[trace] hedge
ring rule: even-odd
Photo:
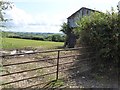
[[[120,59],[120,15],[117,14],[112,11],[112,13],[106,12],[108,13],[93,13],[89,16],[86,16],[81,19],[77,22],[78,26],[77,30],[76,28],[75,31],[76,33],[79,37],[79,44],[83,45],[84,46],[90,46],[94,47],[95,50],[96,48],[96,53],[97,61],[96,61],[99,65],[100,67],[110,69],[114,67],[118,67],[118,62]]]

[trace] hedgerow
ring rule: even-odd
[[[97,62],[99,67],[102,68],[110,69],[114,67],[118,67],[118,62],[120,59],[120,15],[117,14],[119,13],[114,13],[112,10],[112,13],[106,12],[108,13],[92,13],[91,15],[87,16],[84,17],[77,22],[78,26],[78,27],[75,31],[76,33],[79,37],[79,43],[83,46],[92,46],[96,51],[96,62]]]

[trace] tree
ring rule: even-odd
[[[61,30],[63,33],[68,35],[71,31],[71,30],[68,25],[68,24],[64,22],[61,26],[60,32]]]
[[[73,48],[75,45],[76,41],[76,37],[72,28],[70,28],[68,24],[64,22],[61,27],[61,28],[60,32],[61,31],[66,35],[65,44],[64,42],[64,47],[66,47]]]
[[[6,19],[4,18],[4,14],[7,14],[4,12],[2,12],[8,9],[12,9],[13,3],[8,1],[0,1],[0,21],[7,21],[12,19]]]

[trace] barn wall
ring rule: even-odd
[[[84,9],[81,9],[72,15],[68,18],[68,24],[70,28],[74,28],[77,27],[77,21],[81,19],[83,16],[90,15],[91,11],[92,13],[93,11],[88,9],[82,8]]]

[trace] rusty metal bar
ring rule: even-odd
[[[82,67],[80,66],[76,66],[68,69],[60,69],[59,72],[63,72],[71,70],[77,68]],[[92,65],[96,64],[97,63],[93,63]]]
[[[0,76],[5,76],[15,74],[26,72],[37,70],[45,68],[48,68],[53,67],[58,65],[50,65],[52,66],[41,67],[32,69],[20,71],[12,73],[5,74],[1,75]],[[88,61],[90,59],[94,59],[96,57],[91,57],[93,58],[89,58],[81,59],[81,63],[83,61]],[[59,65],[64,65],[73,63],[73,61],[71,62],[63,63],[59,63]],[[75,60],[78,61],[80,60]]]
[[[6,66],[18,65],[23,64],[31,63],[36,62],[43,61],[47,60],[58,59],[58,58],[49,58],[47,59],[43,59],[31,61],[19,63],[8,64],[4,65],[3,63],[3,67]],[[71,55],[60,57],[59,58],[64,58],[77,56],[82,55],[83,54],[78,54],[80,55]]]
[[[55,52],[59,50],[45,50],[47,51],[43,51],[33,52],[27,53],[23,53],[11,54],[4,55],[0,55],[0,57],[12,56],[16,56],[23,55],[31,54],[44,53]]]
[[[55,70],[54,72],[45,74],[38,76],[31,77],[27,78],[14,81],[3,83],[0,85],[5,85],[18,82],[30,79],[41,77],[53,74],[57,73],[56,72]]]
[[[59,59],[64,58],[78,56],[86,54],[94,53],[92,52],[80,54],[74,55],[61,56],[60,58],[60,51],[65,51],[78,50],[82,48],[89,48],[87,47],[80,47],[78,48],[72,48],[57,50],[53,50],[43,51],[37,52],[27,53],[23,53],[11,55],[4,55],[0,56],[1,57],[11,56],[20,55],[30,54],[43,53],[54,52],[58,52],[57,58],[51,58],[43,59],[32,61],[27,62],[15,63],[11,64],[3,65],[5,67],[6,66],[17,65],[30,63],[42,61],[48,60],[57,59],[57,64],[55,65],[43,67],[31,69],[29,70],[20,71],[7,74],[2,75],[0,76],[5,76],[14,74],[21,73],[25,72],[32,71],[44,68],[48,68],[52,67],[57,66],[57,71],[55,71],[51,73],[44,74],[39,76],[35,76],[22,79],[14,81],[7,82],[0,85],[5,85],[18,82],[26,80],[40,77],[49,75],[57,73],[56,74],[56,80],[58,80],[58,76],[59,72],[71,70],[77,68],[81,67],[79,66],[80,67],[76,66],[78,67],[73,67],[69,69],[65,69],[59,70],[59,65],[64,65],[73,63],[74,62],[60,63],[59,64]],[[92,58],[88,58],[86,59],[82,59],[82,61],[84,61]]]
[[[63,65],[74,63],[73,60],[72,62],[62,63],[58,64],[60,65],[58,66]]]
[[[96,57],[92,57],[92,58],[81,59],[81,61],[79,62],[86,61],[87,61],[91,59],[94,59]],[[60,65],[64,65],[74,63],[73,60],[72,62],[62,63],[58,64]],[[78,61],[80,60],[75,60]]]
[[[57,69],[56,76],[56,80],[58,80],[59,67],[59,63],[60,55],[60,51],[58,51],[57,62]]]
[[[6,76],[16,74],[26,72],[33,71],[45,68],[48,68],[56,66],[57,65],[50,65],[52,66],[41,67],[32,69],[20,71],[11,73],[0,75],[1,76]]]
[[[8,64],[4,65],[3,63],[3,67],[6,66],[17,65],[30,63],[43,61],[47,60],[51,60],[56,59],[58,58],[46,58],[48,59],[43,59],[31,61],[18,63]]]
[[[84,55],[85,54],[91,54],[95,52],[88,52],[90,53],[85,53],[79,54],[75,55],[77,54],[73,55],[69,55],[60,57],[60,59],[63,58],[71,57]]]
[[[33,85],[23,88],[24,89],[26,89],[31,88],[31,87],[40,85],[52,82],[53,81],[47,81],[49,82],[41,83]],[[67,71],[77,68],[81,67],[79,66],[77,67],[76,67],[68,69],[64,69],[65,72],[66,71]],[[63,80],[64,78],[59,78],[59,80]],[[62,72],[63,70],[58,71],[61,72]],[[64,77],[66,78],[68,77]]]
[[[60,49],[51,50],[41,51],[36,52],[24,53],[13,54],[1,55],[0,56],[0,57],[4,57],[3,58],[7,56],[15,56],[24,55],[31,54],[44,53],[54,52],[61,51],[65,51],[78,50],[84,48],[92,48],[90,47],[78,47],[76,48],[72,48]]]
[[[58,59],[59,58],[48,58],[47,59],[43,59],[31,61],[19,63],[8,64],[4,65],[3,63],[3,67],[7,66],[16,65],[24,64],[28,63],[32,63],[42,61],[49,60]],[[91,53],[85,53],[74,55],[70,55],[59,57],[60,58],[59,59],[63,58],[71,57],[84,55],[85,54],[90,54],[94,52],[89,52]]]
[[[67,69],[62,69],[58,71],[60,72],[67,71],[77,68],[82,67],[80,66],[76,66],[78,67],[74,67]]]

